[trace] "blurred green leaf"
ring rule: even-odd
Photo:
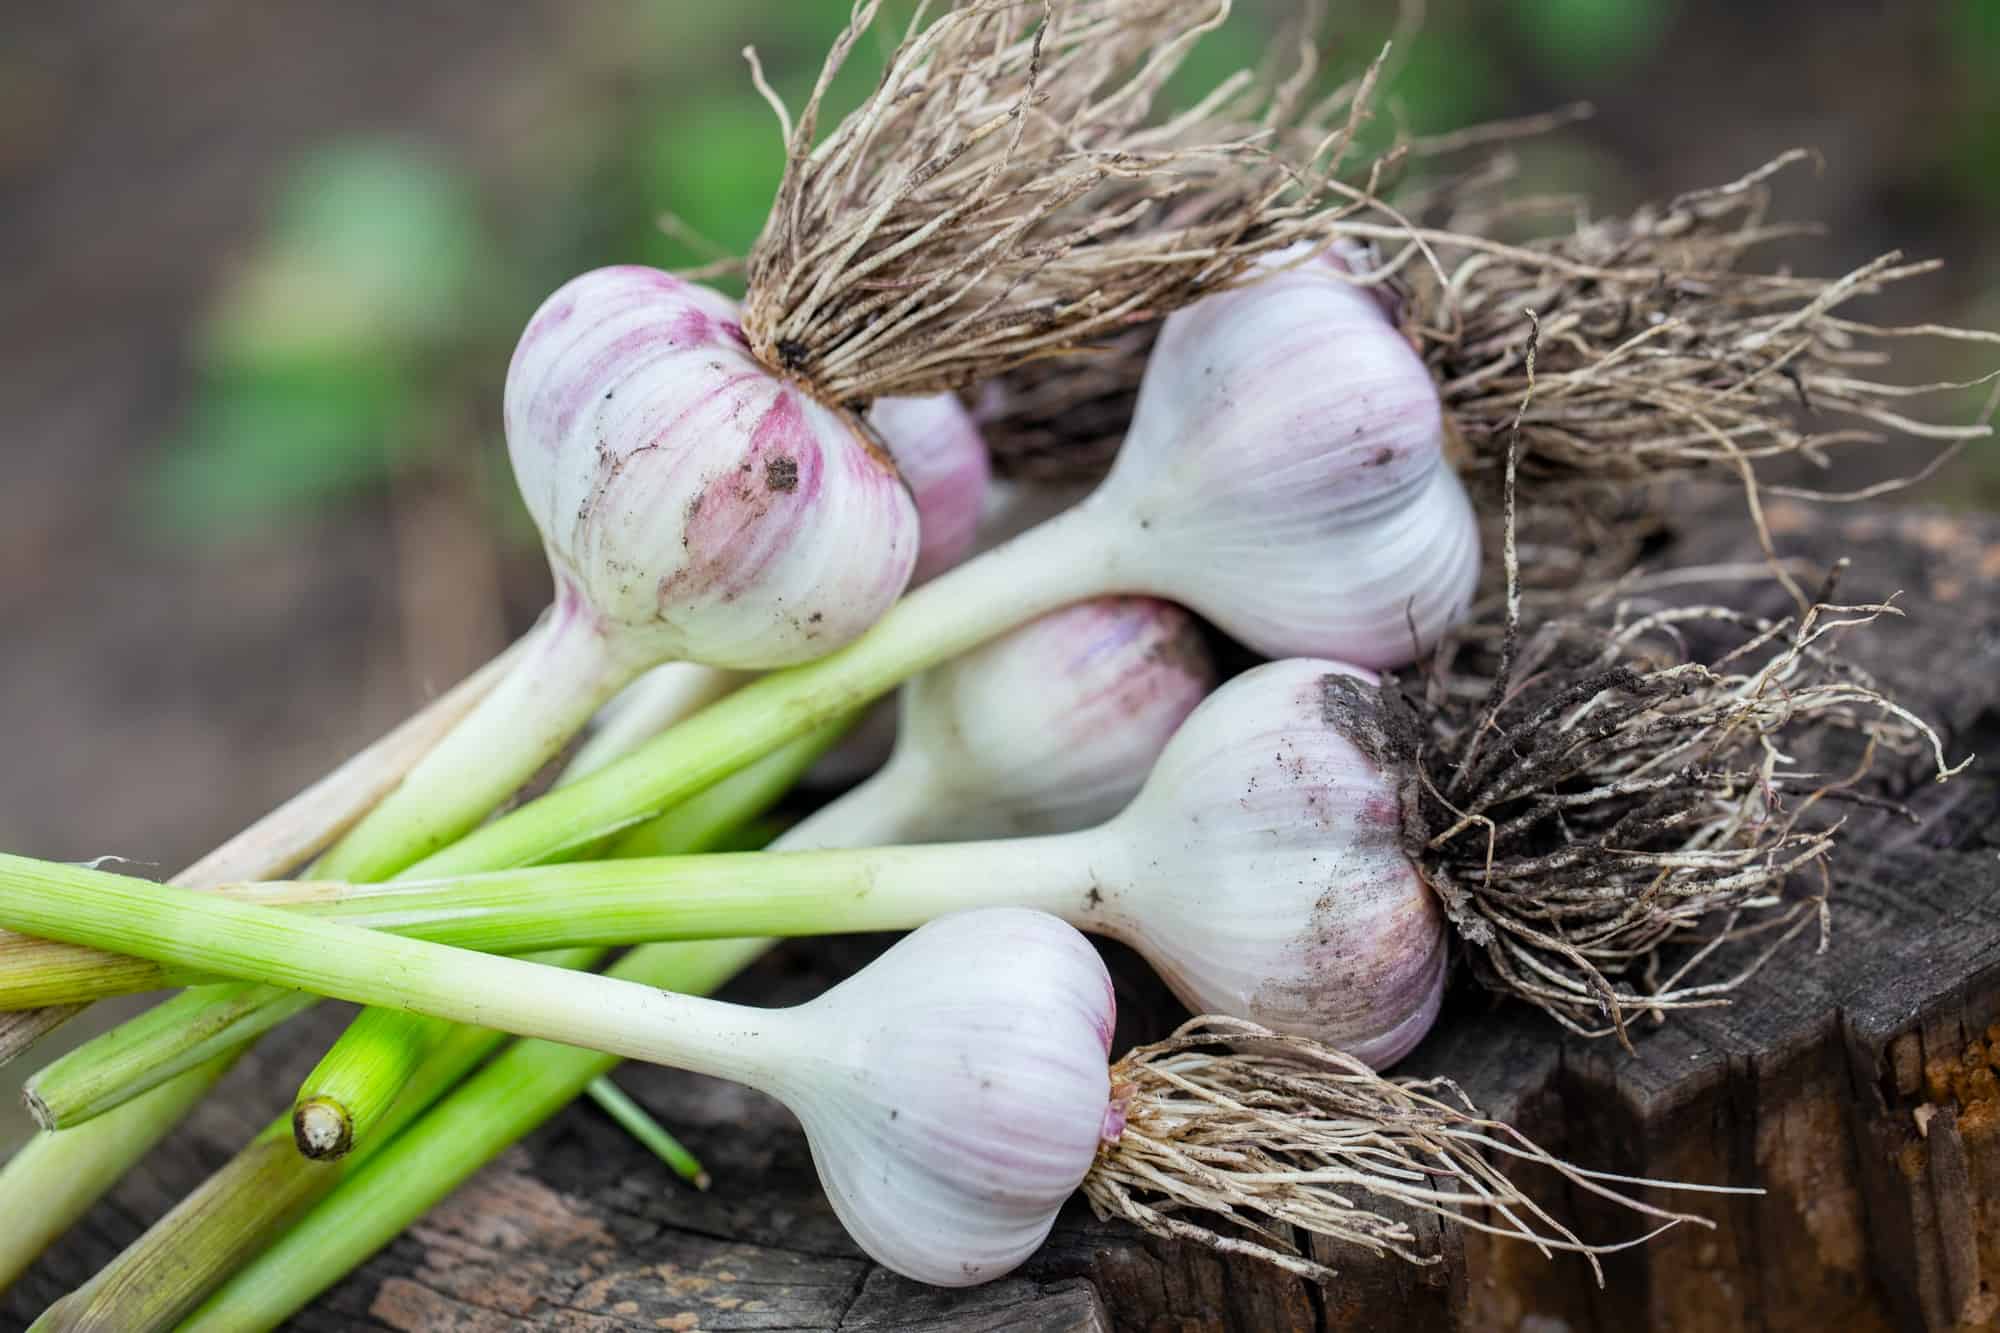
[[[759,232],[783,171],[784,149],[775,115],[752,91],[744,95],[712,98],[663,114],[638,142],[632,169],[648,235],[640,260],[669,268],[701,263],[716,256],[660,232],[655,223],[662,214],[673,214],[696,233],[729,254],[744,255]]]
[[[205,345],[214,363],[247,367],[366,354],[384,345],[402,345],[443,337],[461,322],[463,304],[485,246],[472,190],[449,167],[411,145],[361,140],[316,151],[294,167],[281,189],[269,234],[259,251],[226,287],[206,328]]]
[[[1512,13],[1515,23],[1552,74],[1564,79],[1586,82],[1611,76],[1640,62],[1653,48],[1675,15],[1675,0],[1513,0]]]
[[[224,539],[380,482],[390,462],[390,440],[419,438],[421,366],[438,364],[433,350],[470,336],[477,319],[471,300],[476,273],[489,249],[472,190],[456,171],[414,145],[358,139],[317,150],[297,162],[281,184],[267,233],[253,254],[227,280],[200,335],[205,369],[186,419],[168,440],[141,489],[153,522],[170,533]]]
[[[147,518],[163,534],[223,542],[378,483],[389,467],[394,442],[411,409],[410,391],[401,377],[385,367],[371,374],[351,366],[330,372],[305,370],[247,372],[207,388],[177,435],[170,439],[141,488]]]
[[[1467,29],[1433,26],[1418,33],[1400,53],[1401,63],[1377,104],[1397,115],[1404,127],[1418,134],[1438,133],[1463,127],[1498,113],[1504,105],[1510,80],[1486,44],[1478,42]],[[1379,117],[1377,122],[1384,130],[1390,117]]]

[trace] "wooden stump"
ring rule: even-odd
[[[1943,788],[1914,777],[1906,796],[1925,821],[1858,813],[1838,859],[1832,947],[1820,957],[1801,939],[1723,1009],[1693,1012],[1639,1038],[1637,1054],[1563,1035],[1542,1015],[1464,991],[1405,1072],[1450,1074],[1482,1105],[1578,1163],[1635,1175],[1763,1187],[1762,1196],[1680,1200],[1715,1220],[1714,1230],[1683,1229],[1607,1260],[1600,1290],[1583,1261],[1428,1223],[1424,1233],[1441,1259],[1429,1268],[1328,1249],[1343,1276],[1321,1289],[1268,1268],[1098,1223],[1073,1203],[1046,1247],[1015,1276],[969,1292],[932,1291],[874,1268],[845,1237],[818,1189],[797,1124],[775,1104],[726,1084],[629,1066],[620,1081],[699,1151],[717,1180],[711,1194],[689,1191],[590,1107],[573,1107],[495,1164],[295,1321],[304,1330],[1076,1330],[1673,1329],[1850,1330],[1985,1327],[2000,1320],[2000,781],[1978,766]],[[1946,728],[1953,754],[2000,748],[2000,602],[1986,590],[2000,571],[2000,522],[1871,507],[1815,511],[1779,504],[1771,519],[1788,554],[1854,556],[1846,600],[1900,593],[1910,619],[1883,623],[1850,641],[1851,653]],[[0,1318],[17,1327],[107,1259],[281,1105],[338,1016],[330,1006],[300,1039],[273,1042],[6,1299]],[[800,1000],[872,954],[880,940],[789,946],[738,981],[731,996],[766,1004]],[[1178,1017],[1161,988],[1131,956],[1115,950],[1123,1044],[1160,1035]],[[1702,562],[1744,556],[1740,509],[1725,503],[1688,522],[1672,558]],[[1566,1190],[1546,1202],[1593,1239],[1636,1233],[1635,1221]]]

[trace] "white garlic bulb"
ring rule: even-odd
[[[529,322],[510,365],[505,397],[507,438],[517,480],[558,577],[617,637],[639,641],[643,661],[688,660],[729,668],[772,668],[824,655],[867,629],[900,594],[913,568],[918,540],[916,508],[893,466],[858,417],[823,405],[754,360],[745,346],[734,302],[696,285],[644,267],[618,267],[589,272],[556,291]]]
[[[1086,506],[1131,529],[1118,548],[1126,584],[1182,601],[1266,655],[1321,654],[1377,668],[1407,662],[1429,646],[1469,604],[1478,574],[1478,528],[1463,487],[1442,458],[1442,406],[1431,374],[1372,297],[1322,262],[1276,269],[1249,286],[1208,297],[1168,318],[1144,374],[1132,425],[1111,473]]]
[[[1165,749],[1138,798],[1110,824],[1093,832],[1095,876],[1084,899],[1063,914],[1079,925],[1123,939],[1144,953],[1192,1012],[1234,1015],[1279,1031],[1308,1035],[1379,1067],[1398,1060],[1428,1031],[1441,1002],[1449,955],[1445,913],[1403,849],[1403,773],[1391,755],[1368,673],[1330,661],[1294,659],[1260,666],[1228,682],[1196,709]]]
[[[987,1282],[1014,1268],[1038,1247],[1094,1160],[1109,1103],[1108,1057],[1116,1010],[1110,980],[1094,950],[1078,932],[1042,912],[996,909],[943,916],[904,938],[870,966],[812,1002],[787,1013],[789,1057],[756,1082],[791,1105],[806,1130],[821,1180],[844,1226],[873,1259],[906,1276],[943,1287]]]
[[[902,691],[899,742],[886,767],[839,803],[852,819],[886,821],[884,841],[921,841],[1061,832],[1097,824],[1124,808],[1169,738],[1215,683],[1215,670],[1192,617],[1174,605],[1149,598],[1107,596],[1055,611],[910,681]]]

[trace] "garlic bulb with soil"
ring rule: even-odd
[[[672,660],[740,670],[782,667],[827,653],[862,632],[902,593],[917,557],[917,515],[908,491],[870,430],[854,414],[824,406],[803,387],[765,368],[749,354],[733,301],[657,270],[627,266],[584,273],[550,296],[526,326],[508,370],[504,407],[509,453],[522,497],[543,539],[557,587],[554,609],[511,678],[328,855],[329,872],[359,878],[381,878],[463,832],[550,757],[598,706],[651,666]]]
[[[917,513],[889,457],[851,414],[832,410],[750,357],[733,301],[655,269],[620,267],[585,273],[551,295],[527,326],[509,368],[505,405],[508,445],[517,480],[562,586],[573,589],[603,629],[647,661],[688,660],[737,669],[769,669],[819,656],[862,632],[901,594],[915,562]]]
[[[970,414],[952,394],[878,400],[866,415],[910,491],[918,516],[918,543],[911,583],[916,585],[960,562],[970,551],[985,503],[990,471],[984,442]],[[652,668],[605,706],[594,729],[563,771],[566,782],[591,772],[742,683],[744,673],[687,662],[671,662]],[[860,758],[836,759],[864,737],[847,738],[814,769],[843,768],[846,783],[879,766],[888,753],[895,726],[892,717],[875,726]]]

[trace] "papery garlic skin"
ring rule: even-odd
[[[911,492],[919,520],[919,542],[911,584],[917,584],[955,565],[970,552],[985,503],[990,470],[984,441],[968,413],[953,394],[920,399],[882,398],[871,409],[868,417]],[[651,669],[600,712],[597,727],[564,774],[565,781],[580,777],[619,757],[744,682],[744,674],[685,662],[668,662]],[[894,709],[885,703],[881,715],[874,712],[816,766],[807,782],[846,785],[878,769],[889,755],[895,734]]]
[[[862,972],[787,1016],[794,1054],[790,1066],[758,1081],[791,1105],[806,1130],[819,1176],[844,1226],[869,1255],[898,1274],[950,1288],[990,1281],[1019,1265],[1044,1241],[1061,1207],[1091,1167],[1109,1099],[1108,1059],[1115,1014],[1112,983],[1085,937],[1050,915],[1020,909],[990,909],[941,917],[906,937]]]
[[[516,478],[558,576],[641,660],[692,660],[716,667],[760,669],[790,665],[831,652],[864,631],[901,594],[913,567],[918,543],[916,508],[895,469],[858,419],[823,405],[753,360],[744,343],[734,302],[671,275],[637,266],[587,272],[556,291],[533,317],[516,348],[505,388],[505,423]]]
[[[1192,1012],[1226,1014],[1314,1038],[1382,1068],[1408,1052],[1431,1026],[1441,1002],[1448,959],[1447,923],[1440,904],[1403,851],[1402,775],[1374,753],[1376,737],[1350,735],[1355,726],[1371,727],[1365,690],[1346,691],[1342,681],[1374,687],[1372,674],[1330,660],[1294,659],[1260,666],[1233,679],[1196,709],[1165,749],[1137,799],[1094,838],[1107,870],[1091,884],[1087,906],[1069,919],[1125,940],[1144,953]]]
[[[1167,318],[1142,382],[1131,428],[1110,475],[1088,503],[1106,521],[1127,528],[1120,541],[1129,583],[1174,596],[1267,656],[1315,654],[1376,668],[1402,664],[1420,656],[1469,605],[1479,572],[1478,528],[1468,498],[1443,458],[1443,409],[1431,375],[1370,293],[1342,279],[1329,264],[1313,262],[1276,270],[1252,284],[1207,298]]]
[[[902,691],[900,741],[886,768],[854,795],[904,809],[903,840],[993,838],[1064,832],[1108,820],[1132,799],[1164,745],[1215,683],[1214,666],[1191,615],[1169,603],[1142,597],[1106,597],[1058,610],[912,680]]]
[[[911,583],[922,583],[962,561],[972,551],[991,480],[990,463],[985,441],[971,415],[954,393],[914,398],[890,397],[877,400],[866,414],[911,491],[920,521],[919,546]]]

